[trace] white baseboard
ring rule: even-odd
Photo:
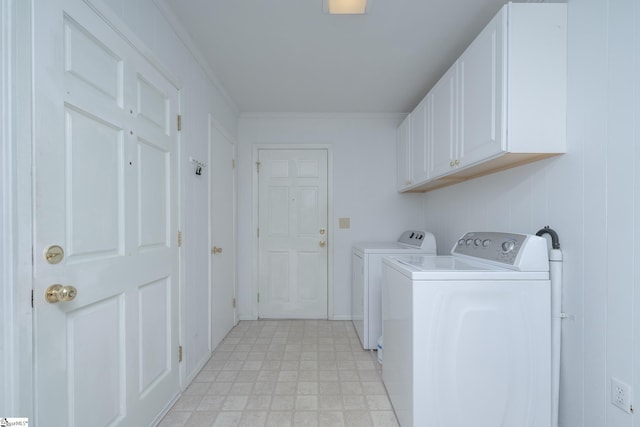
[[[352,320],[352,315],[334,315],[332,319],[329,320],[348,321]],[[255,320],[259,320],[255,317],[249,314],[243,314],[245,315],[240,314],[242,315],[238,315],[238,320],[240,321]]]

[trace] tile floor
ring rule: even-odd
[[[237,426],[258,427],[316,426],[320,427],[351,426],[397,427],[398,424],[382,381],[380,365],[376,361],[376,352],[362,350],[351,321],[287,320],[265,321],[241,321],[228,335],[214,352],[210,360],[160,423],[159,427],[176,427],[180,426],[207,427]]]

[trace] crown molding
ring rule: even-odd
[[[217,77],[201,50],[185,28],[175,15],[171,8],[166,3],[164,0],[152,0],[152,1],[169,24],[178,38],[184,45],[195,60],[205,73],[210,81],[213,85],[223,97],[236,115],[240,115],[240,110],[238,106],[228,93],[225,87]]]
[[[295,112],[246,112],[241,114],[240,112],[239,119],[308,119],[361,120],[395,120],[400,121],[404,119],[408,113],[395,112],[383,113],[329,113],[321,112],[317,113]]]

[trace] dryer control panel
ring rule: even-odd
[[[458,240],[450,253],[455,256],[459,256],[486,261],[509,268],[524,271],[548,271],[548,255],[546,239],[538,236],[522,234],[493,232],[467,232]]]
[[[404,245],[415,248],[426,248],[433,247],[435,252],[435,238],[432,233],[427,232],[418,230],[409,230],[404,232],[403,232],[398,241],[399,244]]]

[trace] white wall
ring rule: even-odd
[[[255,297],[251,264],[253,253],[252,243],[254,233],[251,222],[252,214],[252,179],[254,167],[252,157],[254,144],[331,144],[333,152],[333,212],[328,213],[334,222],[333,256],[334,274],[334,319],[351,319],[351,248],[354,242],[366,240],[395,241],[404,229],[421,227],[424,222],[420,215],[420,195],[410,194],[398,194],[395,189],[395,130],[402,116],[292,115],[271,115],[247,114],[240,117],[238,130],[238,311],[240,318],[253,318]],[[338,229],[338,218],[347,217],[351,218],[351,229]]]
[[[610,377],[614,376],[633,386],[640,397],[640,380],[640,292],[636,291],[640,269],[640,134],[640,4],[637,0],[569,0],[568,79],[568,151],[565,155],[424,194],[423,199],[427,228],[435,232],[442,253],[466,230],[498,230],[533,233],[548,224],[559,233],[564,256],[564,311],[573,316],[563,322],[560,425],[567,427],[590,426],[607,427],[640,426],[640,420],[610,405]]]
[[[191,46],[186,45],[178,35],[185,36],[182,30],[166,11],[159,9],[154,0],[103,0],[107,5],[140,40],[152,57],[173,76],[179,85],[182,120],[181,144],[182,162],[182,191],[181,210],[183,229],[183,271],[185,298],[182,305],[184,311],[183,342],[186,380],[190,380],[208,359],[210,354],[209,312],[211,307],[209,289],[209,203],[208,170],[206,167],[200,177],[192,173],[193,168],[189,161],[190,156],[209,165],[209,117],[228,134],[235,138],[237,127],[237,107],[226,96],[223,90],[214,84],[211,73],[200,65],[197,59],[198,51]]]

